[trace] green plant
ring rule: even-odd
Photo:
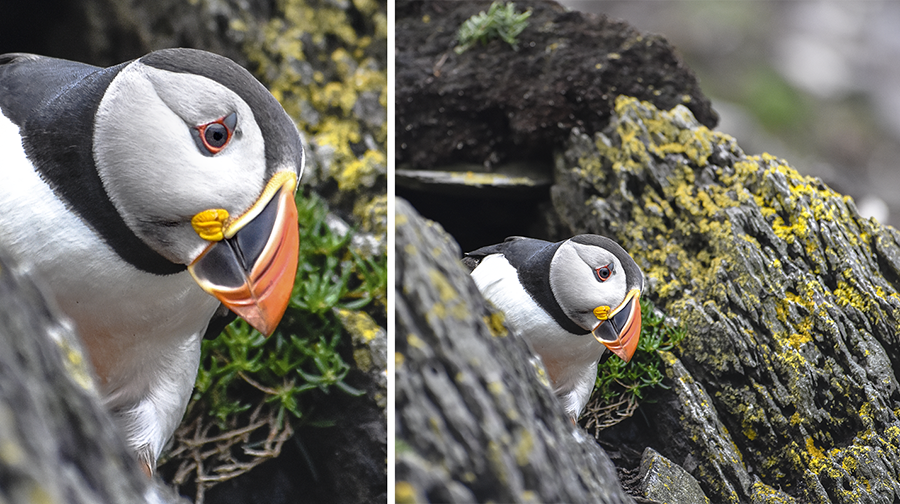
[[[483,46],[495,38],[499,38],[517,50],[517,38],[528,25],[527,19],[532,15],[530,9],[522,13],[516,11],[514,2],[504,4],[498,1],[492,3],[487,13],[482,11],[468,19],[460,26],[457,36],[458,45],[455,49],[457,54],[461,54],[479,41]]]
[[[630,362],[626,363],[621,359],[612,356],[599,364],[594,393],[582,416],[586,428],[594,428],[596,433],[629,417],[643,400],[646,392],[655,387],[667,388],[663,382],[664,376],[662,371],[663,365],[659,351],[670,351],[683,340],[687,332],[682,328],[673,326],[667,323],[663,315],[658,313],[651,301],[641,298],[642,324],[641,334],[637,349]]]

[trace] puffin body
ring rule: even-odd
[[[555,393],[561,400],[569,416],[575,421],[589,400],[596,378],[597,364],[607,348],[628,362],[636,349],[640,334],[641,316],[639,299],[643,285],[643,276],[634,260],[617,244],[607,238],[595,235],[579,235],[564,241],[553,243],[530,238],[512,237],[500,244],[484,247],[466,254],[464,261],[472,270],[471,274],[477,286],[486,298],[504,313],[510,326],[528,340],[534,352],[541,357],[549,375]]]
[[[293,198],[305,158],[297,129],[272,95],[245,70],[226,58],[196,50],[170,48],[109,68],[25,54],[0,55],[0,223],[0,245],[20,263],[31,267],[50,289],[62,311],[74,321],[91,360],[104,401],[123,426],[129,443],[149,473],[178,424],[189,400],[198,368],[201,340],[214,318],[234,311],[266,335],[272,333],[287,305],[297,264],[297,216]]]

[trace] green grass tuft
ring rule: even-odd
[[[504,4],[498,1],[492,3],[487,13],[482,11],[468,19],[460,26],[457,36],[458,45],[455,49],[457,54],[461,54],[477,43],[484,45],[494,39],[499,38],[517,50],[517,38],[528,25],[527,19],[532,15],[530,9],[522,13],[515,11],[515,4],[511,2]]]
[[[582,413],[579,423],[596,437],[604,430],[632,416],[642,402],[652,402],[646,395],[653,387],[668,388],[664,383],[663,363],[658,351],[672,349],[684,339],[686,332],[681,328],[672,326],[666,322],[665,317],[657,313],[653,304],[645,299],[641,299],[642,325],[638,346],[630,362],[626,363],[620,358],[613,356],[607,358],[598,365],[595,387],[590,400]]]

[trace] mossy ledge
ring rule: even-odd
[[[617,238],[645,271],[647,293],[660,308],[678,319],[689,332],[681,346],[664,359],[672,386],[675,425],[666,426],[672,440],[658,450],[674,461],[683,461],[713,502],[892,502],[900,492],[900,395],[893,364],[900,361],[900,295],[900,235],[896,230],[860,216],[851,198],[836,193],[819,180],[799,174],[786,161],[767,154],[747,156],[732,137],[701,126],[683,105],[666,112],[633,98],[618,97],[610,127],[592,137],[575,129],[564,149],[557,154],[553,205],[574,233],[603,233]]]

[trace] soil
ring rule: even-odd
[[[702,92],[693,73],[679,60],[670,44],[661,36],[642,34],[625,23],[597,15],[566,11],[554,2],[517,2],[517,7],[532,9],[528,28],[519,36],[517,50],[499,39],[482,46],[478,44],[462,54],[455,54],[456,30],[468,17],[488,9],[491,2],[401,1],[397,4],[396,47],[397,164],[423,169],[456,162],[468,162],[491,165],[511,159],[550,159],[550,152],[574,127],[597,132],[606,126],[616,95],[624,94],[653,102],[658,108],[669,109],[683,102],[701,123],[713,128],[719,118]]]

